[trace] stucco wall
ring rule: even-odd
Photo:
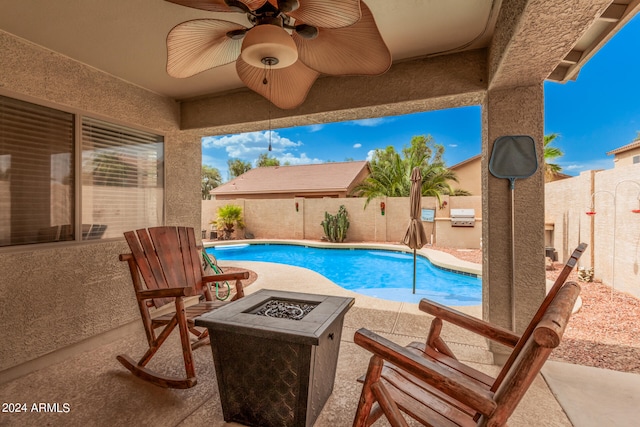
[[[545,189],[546,219],[554,221],[554,240],[559,256],[565,259],[580,240],[590,245],[587,251],[580,260],[580,267],[594,267],[595,276],[606,284],[640,298],[640,214],[631,212],[640,208],[640,163],[602,171],[589,171],[573,178],[546,184]],[[596,214],[591,217],[585,214],[593,208]]]
[[[558,252],[558,262],[565,262],[578,244],[584,242],[591,245],[591,240],[589,224],[590,219],[585,212],[589,210],[591,202],[590,196],[593,191],[592,186],[594,171],[586,171],[575,177],[545,184],[545,223],[553,225],[551,246]],[[589,247],[586,253],[581,257],[579,265],[585,267],[591,267],[593,262],[592,256],[593,248]]]
[[[0,331],[0,372],[139,319],[128,270],[125,264],[118,261],[118,254],[128,251],[125,242],[119,238],[108,242],[70,243],[3,248],[0,252],[0,316],[3,326]],[[189,207],[199,206],[199,191],[201,154],[200,139],[177,130],[179,111],[176,103],[81,64],[0,31],[0,94],[91,115],[127,125],[142,127],[165,135],[165,221],[170,224],[183,224],[198,227],[200,212]]]
[[[234,201],[222,200],[208,200],[202,202],[202,230],[210,230],[209,220],[215,218],[218,207],[228,204],[242,206],[246,231],[259,238],[305,239],[320,240],[324,234],[321,224],[325,213],[336,214],[340,205],[344,205],[349,215],[350,227],[347,233],[347,242],[399,242],[405,234],[409,219],[409,197],[403,198],[382,198],[372,200],[365,210],[365,198],[337,199],[333,198],[315,199],[298,198],[294,199],[239,199]],[[436,222],[423,222],[428,241],[433,233],[433,244],[458,248],[479,248],[481,237],[481,196],[469,196],[465,197],[444,197],[442,208],[436,206],[436,198],[424,197],[422,201],[423,208],[436,209]],[[451,227],[450,208],[457,209],[476,209],[476,223],[474,227]],[[380,202],[385,203],[385,215],[381,214]]]
[[[621,153],[615,155],[614,164],[615,168],[631,165],[633,164],[633,158],[636,156],[640,156],[640,147]]]
[[[455,168],[455,172],[459,182],[451,181],[450,184],[454,189],[460,189],[468,191],[473,195],[480,196],[482,193],[481,178],[481,158],[479,157]]]

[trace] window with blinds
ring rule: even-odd
[[[163,224],[164,198],[163,160],[164,144],[162,136],[87,117],[78,118],[73,114],[6,97],[0,96],[0,247],[48,242],[89,240],[122,236],[123,231]],[[76,133],[75,123],[82,128]],[[76,142],[76,134],[81,136]]]
[[[83,239],[92,239],[104,237],[120,237],[124,231],[153,226],[161,225],[163,220],[163,138],[157,135],[91,118],[83,117],[82,122],[82,201]]]
[[[6,97],[0,96],[0,246],[8,246],[74,239],[74,210],[75,204],[74,183],[74,115],[68,113]]]

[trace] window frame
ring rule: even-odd
[[[36,249],[47,249],[89,244],[103,243],[123,240],[124,236],[96,239],[82,239],[82,226],[83,222],[82,213],[83,204],[82,179],[82,121],[83,117],[103,121],[115,125],[130,128],[134,130],[151,133],[163,138],[162,159],[162,207],[160,225],[166,225],[167,196],[166,191],[166,175],[167,171],[166,156],[167,133],[161,131],[136,124],[129,123],[118,119],[59,104],[46,100],[22,94],[18,94],[11,91],[0,88],[0,96],[6,97],[71,114],[73,115],[74,134],[73,151],[75,180],[74,181],[75,202],[74,211],[74,223],[75,235],[73,240],[58,241],[4,246],[0,246],[0,253],[32,251]]]

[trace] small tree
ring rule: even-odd
[[[260,154],[256,162],[256,167],[280,166],[280,162],[278,159],[274,157],[270,157],[268,153],[264,153]]]
[[[233,232],[235,226],[242,228],[244,228],[243,216],[241,207],[236,205],[225,205],[217,209],[217,218],[214,222],[218,228],[224,230],[224,240],[229,240]]]
[[[205,165],[202,165],[201,180],[202,200],[210,200],[211,196],[210,191],[220,185],[222,181],[219,169]]]
[[[229,170],[230,179],[237,177],[248,171],[252,168],[250,162],[244,162],[239,159],[235,159],[229,158],[227,163]]]

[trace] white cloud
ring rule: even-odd
[[[287,152],[282,155],[276,157],[280,162],[281,166],[287,163],[291,165],[312,164],[316,164],[323,163],[322,159],[314,158],[309,158],[306,153],[302,153],[298,156],[292,153]]]
[[[361,148],[362,146],[362,144],[358,143],[357,143],[353,145],[353,148]]]
[[[320,124],[316,124],[308,126],[308,131],[312,133],[317,132],[323,129],[324,126]]]
[[[452,148],[457,148],[458,146],[458,144],[449,144],[448,146]]]
[[[583,171],[594,170],[611,169],[614,167],[613,158],[604,158],[602,159],[596,159],[592,160],[582,163],[570,163],[557,162],[562,167],[562,171],[568,174],[578,174]]]
[[[368,127],[374,127],[379,126],[392,120],[391,118],[372,118],[368,119],[365,119],[352,121],[347,123],[352,125]]]
[[[267,150],[269,143],[269,132],[271,132],[271,143],[273,152],[283,152],[288,148],[302,146],[303,142],[294,142],[287,138],[281,136],[275,131],[266,131],[262,132],[253,132],[217,137],[206,137],[202,138],[202,142],[203,148],[216,149],[224,149],[229,157],[238,158],[245,160],[253,160],[260,154]]]
[[[374,149],[368,151],[366,159],[367,161],[371,161],[376,150]]]

